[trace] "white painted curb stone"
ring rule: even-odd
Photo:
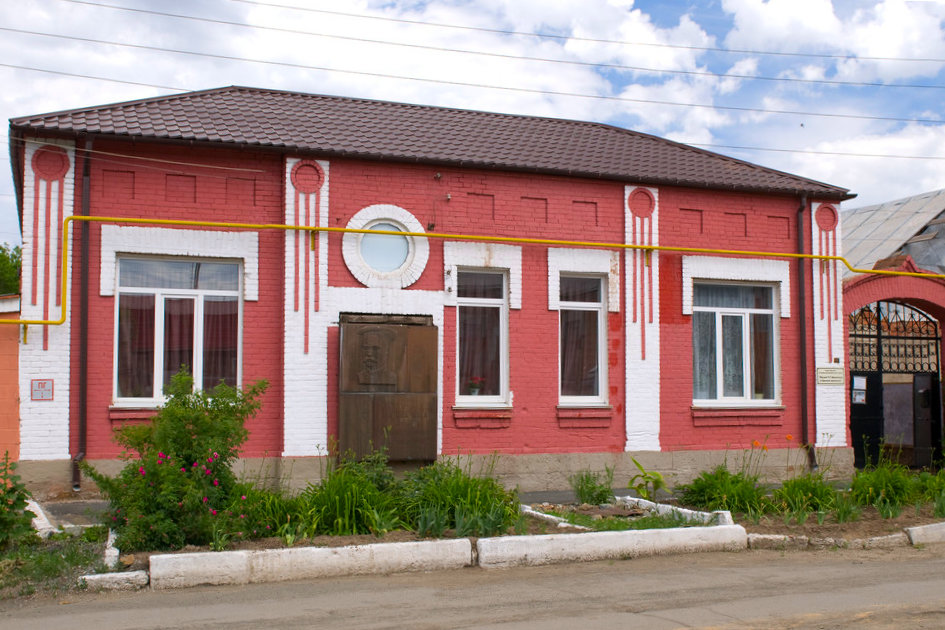
[[[912,545],[935,543],[945,542],[945,522],[941,522],[933,524],[908,528],[904,529]]]
[[[150,556],[150,576],[152,589],[180,588],[201,585],[222,585],[247,584],[249,580],[250,551],[224,551],[222,552],[202,552],[178,554],[160,554]]]
[[[35,516],[32,520],[32,526],[41,538],[47,538],[52,534],[58,531],[55,527],[53,527],[47,516],[39,504],[31,499],[27,499],[27,509],[32,512]]]
[[[341,547],[305,547],[273,550],[214,552],[151,555],[150,560],[151,585],[153,589],[181,588],[199,585],[243,584],[281,581],[358,574],[379,574],[461,568],[472,565],[472,547],[469,539],[455,539],[396,543],[382,543]]]
[[[139,571],[96,574],[81,576],[78,580],[79,586],[84,586],[91,590],[136,590],[147,586],[149,581],[148,572],[141,570]]]
[[[258,583],[361,574],[379,574],[439,570],[461,568],[472,565],[472,544],[467,538],[460,539],[393,543],[382,543],[343,547],[316,547],[264,550],[254,552],[250,559],[250,582]]]
[[[530,566],[566,562],[629,558],[652,555],[708,551],[735,551],[747,548],[747,534],[745,529],[738,525],[723,526],[583,533],[575,534],[554,534],[537,536],[482,538],[477,541],[478,565],[484,568],[496,568],[512,566]]]

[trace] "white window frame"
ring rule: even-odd
[[[499,406],[506,407],[511,405],[511,398],[509,382],[509,291],[510,283],[509,270],[501,268],[457,267],[456,283],[457,289],[459,284],[459,275],[465,272],[494,274],[502,277],[503,289],[501,298],[478,298],[460,297],[457,290],[456,299],[456,332],[455,399],[457,407],[486,407],[493,408]],[[500,390],[498,395],[461,395],[461,371],[460,312],[459,308],[465,306],[500,308],[499,327],[499,350]]]
[[[607,313],[608,277],[595,274],[569,273],[561,273],[559,277],[591,278],[599,281],[600,300],[596,302],[573,302],[558,300],[557,307],[559,312],[558,337],[559,344],[558,357],[558,381],[559,405],[571,407],[607,406],[608,402],[607,341]],[[598,331],[598,394],[591,396],[566,396],[562,394],[561,372],[562,368],[562,355],[561,320],[560,311],[593,311],[597,313]]]
[[[700,306],[691,303],[691,313],[706,312],[715,313],[716,377],[716,387],[717,399],[698,399],[693,395],[693,407],[766,407],[779,406],[781,402],[780,335],[780,293],[778,284],[753,282],[736,282],[703,280],[699,279],[692,284],[724,286],[764,287],[771,292],[771,308],[714,307]],[[774,398],[755,399],[751,395],[751,352],[750,319],[752,314],[770,314],[772,325],[771,342]],[[722,320],[724,316],[739,316],[742,321],[742,351],[743,396],[724,396]],[[693,341],[693,355],[695,350]]]
[[[163,387],[169,383],[163,383],[164,336],[164,306],[166,298],[194,299],[194,355],[192,367],[195,391],[202,389],[203,359],[203,297],[236,297],[238,304],[237,352],[237,384],[242,384],[243,332],[243,260],[236,259],[160,256],[134,256],[118,255],[115,260],[115,309],[113,335],[113,406],[128,408],[152,408],[165,403],[167,399],[163,394]],[[118,397],[119,317],[121,294],[152,295],[155,299],[155,327],[153,381],[153,397]],[[239,287],[233,290],[177,289],[138,287],[122,287],[119,266],[122,259],[136,259],[150,261],[177,261],[233,264],[238,266]]]

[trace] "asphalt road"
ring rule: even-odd
[[[531,568],[488,570],[478,568],[453,571],[335,579],[234,587],[206,587],[176,591],[123,593],[72,593],[54,598],[0,602],[0,629],[44,628],[74,630],[113,628],[360,628],[504,628],[578,629],[637,628],[657,630],[673,628],[818,628],[945,628],[945,544],[917,548],[905,547],[890,550],[710,553]]]

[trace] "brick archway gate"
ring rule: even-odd
[[[847,407],[847,425],[857,468],[878,457],[881,440],[894,447],[891,451],[907,465],[925,466],[942,454],[942,423],[941,366],[938,358],[942,356],[941,324],[945,322],[945,281],[939,279],[880,275],[859,275],[844,282],[843,298],[849,369]],[[922,272],[909,257],[900,257],[879,268],[911,272]]]

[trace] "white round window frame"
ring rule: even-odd
[[[388,272],[381,272],[371,267],[361,256],[361,242],[364,235],[360,233],[346,233],[343,238],[342,251],[346,266],[356,279],[366,286],[373,288],[405,288],[413,284],[420,278],[429,258],[429,244],[426,238],[405,235],[408,245],[407,258],[399,268]],[[379,223],[390,223],[405,232],[414,233],[424,233],[423,225],[408,211],[395,205],[379,204],[366,207],[356,213],[349,221],[346,227],[350,229],[370,229],[370,226]]]

